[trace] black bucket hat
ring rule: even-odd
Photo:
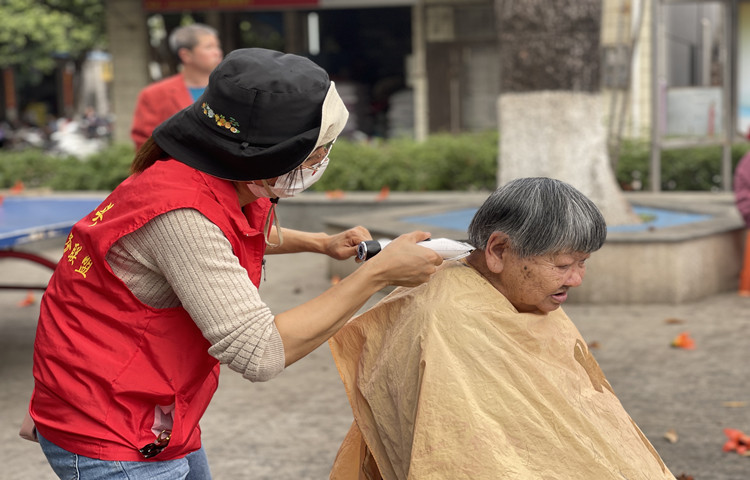
[[[153,135],[155,142],[173,158],[196,169],[217,177],[229,180],[244,181],[273,178],[287,173],[301,164],[315,148],[333,140],[343,129],[349,115],[326,71],[305,57],[259,48],[238,49],[229,53],[210,75],[209,83],[202,96],[192,105],[175,114],[156,128]]]

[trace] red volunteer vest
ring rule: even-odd
[[[179,208],[195,208],[219,227],[231,243],[233,250],[254,284],[259,286],[265,243],[262,228],[271,203],[262,198],[240,210],[233,183],[212,177],[173,160],[158,162],[140,174],[127,179],[93,212],[74,226],[66,242],[62,257],[43,296],[35,343],[33,372],[36,383],[29,411],[40,433],[50,441],[71,452],[103,460],[144,461],[139,449],[155,441],[154,427],[157,408],[174,406],[172,434],[169,444],[154,460],[178,459],[201,446],[199,422],[218,385],[219,363],[206,352],[210,346],[184,308],[155,309],[141,303],[113,273],[105,259],[107,251],[120,238],[134,231],[158,215]],[[181,238],[173,238],[176,246]]]

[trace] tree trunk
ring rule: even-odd
[[[501,85],[498,105],[499,113],[500,146],[498,184],[502,185],[517,177],[545,176],[559,179],[573,185],[597,204],[609,225],[638,222],[617,183],[611,167],[607,150],[605,122],[600,84],[600,37],[602,0],[496,0],[501,64]]]

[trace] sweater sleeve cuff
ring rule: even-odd
[[[272,322],[267,326],[271,331],[257,370],[252,381],[267,381],[274,377],[283,371],[285,367],[285,356],[283,342],[274,322]]]

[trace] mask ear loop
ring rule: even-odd
[[[278,204],[279,198],[273,195],[276,195],[264,178],[262,184],[271,197],[270,198],[272,205],[266,217],[263,230],[265,242],[268,247],[275,248],[281,246],[283,242],[283,237],[280,225],[276,211],[276,205]],[[273,224],[276,226],[277,234],[279,238],[279,244],[270,243],[271,219],[273,216]]]
[[[278,203],[279,197],[270,199],[272,205],[266,217],[264,227],[264,238],[267,246],[273,248],[280,247],[283,243],[283,237],[280,225],[276,211],[276,206]],[[272,225],[271,222],[271,218],[273,218],[273,223],[276,227],[277,233],[279,240],[278,244],[270,243],[270,233]]]

